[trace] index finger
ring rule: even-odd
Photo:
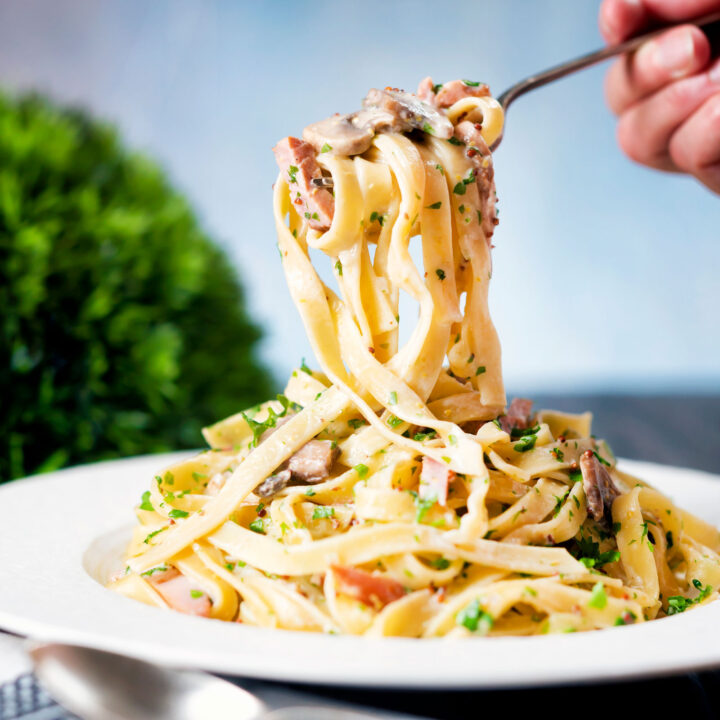
[[[720,0],[603,0],[599,12],[599,26],[606,41],[611,44],[618,43],[637,34],[650,25],[694,19],[715,10],[720,10]]]

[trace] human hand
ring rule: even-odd
[[[645,44],[636,52],[623,57],[611,67],[606,77],[605,92],[610,109],[618,116],[617,137],[621,148],[632,160],[654,168],[692,175],[714,192],[720,194],[720,60],[711,58],[710,42],[702,31],[691,25],[682,25],[667,32]],[[676,22],[720,10],[720,0],[603,0],[599,13],[599,23],[602,34],[609,43],[616,43],[635,35],[652,23]]]

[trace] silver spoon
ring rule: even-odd
[[[552,67],[542,72],[528,77],[513,85],[502,93],[496,98],[506,115],[509,107],[517,98],[531,91],[615,56],[634,51],[643,44],[674,27],[688,24],[707,29],[716,23],[720,23],[720,11],[692,20],[683,20],[635,37],[622,43],[606,47]],[[320,187],[333,187],[333,180],[329,177],[313,178],[312,183]],[[493,152],[497,149],[503,138],[503,132],[490,147]],[[719,30],[713,27],[712,31]]]
[[[383,711],[359,712],[353,706],[327,698],[281,688],[273,689],[273,704],[283,706],[274,709],[248,690],[213,675],[196,671],[172,670],[121,655],[79,646],[60,644],[34,644],[28,649],[38,680],[58,703],[84,720],[217,720],[412,720],[411,716]]]

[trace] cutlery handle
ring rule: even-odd
[[[261,716],[256,720],[422,720],[417,716],[411,716],[378,709],[371,712],[350,710],[337,706],[309,706],[295,706],[274,710]]]
[[[629,39],[619,44],[608,46],[553,67],[547,70],[527,78],[509,88],[497,98],[504,110],[518,97],[530,91],[562,78],[615,56],[633,51],[649,40],[661,34],[670,28],[680,25],[689,24],[699,26],[707,35],[716,54],[720,48],[720,12],[716,12],[693,20],[685,20],[662,27]]]

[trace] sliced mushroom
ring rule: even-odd
[[[278,493],[286,487],[291,480],[291,473],[289,469],[284,469],[270,476],[259,485],[255,490],[255,494],[263,498],[271,497]]]
[[[621,493],[615,485],[609,472],[598,460],[596,454],[591,450],[586,450],[580,458],[580,466],[589,514],[597,521],[608,525],[612,520],[611,511],[613,502]]]
[[[421,100],[414,95],[398,90],[383,90],[371,89],[363,102],[364,108],[377,108],[390,114],[396,119],[395,126],[390,129],[402,132],[415,128],[422,130],[442,139],[448,139],[453,136],[454,128],[449,119],[441,112],[428,103]]]
[[[329,151],[339,155],[347,156],[360,154],[364,152],[370,147],[374,134],[374,130],[370,125],[356,124],[354,120],[356,113],[347,115],[336,115],[308,126],[303,131],[303,139],[309,143],[319,152],[325,152]]]

